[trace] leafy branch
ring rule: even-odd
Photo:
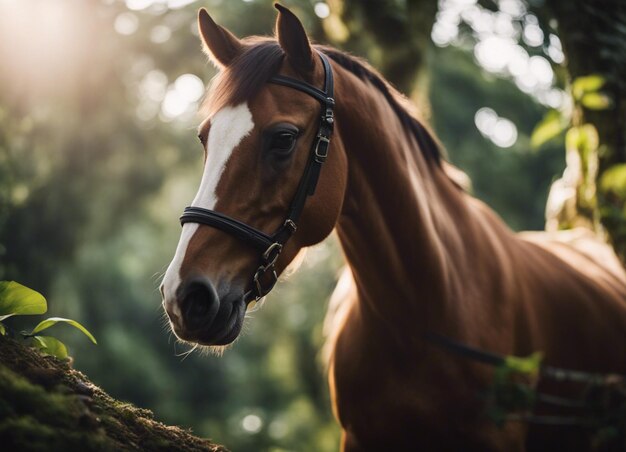
[[[537,124],[531,135],[531,144],[533,148],[537,149],[560,135],[567,130],[583,127],[596,129],[592,124],[581,124],[580,116],[577,112],[582,108],[590,110],[604,110],[610,108],[612,104],[610,98],[601,91],[605,84],[604,78],[598,75],[590,75],[575,79],[572,83],[570,89],[575,108],[562,110],[552,109],[548,110],[541,121]],[[597,137],[597,130],[595,134]]]
[[[39,315],[47,312],[47,302],[44,296],[38,292],[14,281],[0,281],[0,335],[7,335],[7,328],[2,322],[11,317],[18,315]],[[64,343],[52,336],[45,336],[38,334],[59,323],[65,323],[79,330],[95,344],[97,344],[95,337],[82,325],[74,320],[58,317],[50,317],[40,322],[29,332],[21,331],[21,336],[25,339],[29,339],[32,346],[44,353],[54,356],[60,359],[66,359],[68,355],[67,348]]]
[[[570,90],[572,102],[571,108],[547,111],[544,117],[536,126],[531,136],[531,144],[535,150],[559,136],[565,135],[565,143],[567,167],[562,178],[553,185],[549,199],[558,203],[551,207],[548,223],[554,223],[549,228],[568,228],[584,225],[595,230],[600,230],[600,223],[607,227],[612,217],[626,218],[626,210],[622,209],[625,197],[620,195],[626,191],[626,165],[617,165],[604,171],[600,171],[600,160],[607,151],[607,144],[601,142],[600,135],[595,124],[585,120],[586,112],[612,109],[615,103],[603,90],[606,86],[606,81],[602,76],[593,74],[577,78],[571,83]],[[604,199],[615,202],[606,203]]]

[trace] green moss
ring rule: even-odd
[[[0,442],[5,450],[36,451],[59,451],[76,450],[99,451],[137,450],[154,451],[222,451],[227,450],[205,439],[197,438],[181,428],[164,425],[155,420],[152,412],[113,399],[93,384],[81,373],[71,369],[69,362],[41,355],[36,351],[8,338],[0,337]]]

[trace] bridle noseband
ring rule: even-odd
[[[332,69],[326,55],[318,53],[323,65],[325,78],[323,91],[304,81],[279,75],[270,78],[267,82],[288,87],[305,93],[319,101],[321,105],[321,116],[318,132],[312,144],[307,163],[303,174],[282,226],[271,236],[247,224],[216,211],[192,206],[186,207],[180,219],[181,225],[188,223],[198,223],[210,226],[230,234],[256,248],[261,253],[260,264],[254,274],[252,288],[243,296],[246,303],[263,297],[272,290],[278,279],[275,267],[276,262],[285,244],[297,229],[297,223],[308,197],[314,194],[322,165],[327,159],[330,141],[334,125],[333,109],[335,104],[333,97],[334,90]]]

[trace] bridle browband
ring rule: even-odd
[[[315,193],[321,168],[328,155],[329,145],[334,126],[333,108],[335,104],[333,96],[334,90],[332,69],[326,56],[317,52],[323,64],[325,78],[323,91],[303,81],[280,75],[270,78],[267,82],[288,87],[305,93],[319,101],[321,105],[321,116],[318,132],[312,144],[305,169],[283,224],[271,236],[245,223],[213,210],[190,206],[185,208],[183,214],[180,218],[181,225],[188,223],[198,223],[213,227],[240,239],[261,253],[260,263],[253,277],[252,288],[243,296],[246,303],[263,297],[272,290],[278,279],[275,267],[276,262],[285,244],[297,229],[297,223],[305,205],[307,198]]]

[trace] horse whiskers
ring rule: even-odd
[[[158,281],[162,281],[165,275],[167,269],[166,266],[164,266],[165,268],[160,271],[155,272],[151,277],[155,282]]]
[[[264,297],[258,300],[259,301],[254,302],[254,306],[252,308],[246,309],[245,315],[247,319],[249,314],[252,314],[260,310],[265,303],[266,299],[266,297]]]
[[[163,321],[161,325],[162,330],[166,333],[170,333],[170,335],[173,331],[169,322],[170,321]]]
[[[197,346],[193,349],[197,349],[201,356],[209,356],[222,357],[226,350],[232,347],[233,343],[226,345],[215,346],[195,344]]]
[[[171,332],[171,327],[170,320],[167,314],[163,309],[160,316],[161,318],[161,327],[166,331],[167,331]]]
[[[176,337],[176,340],[174,344],[174,348],[175,356],[184,358],[181,361],[187,358],[191,354],[196,351],[202,356],[213,356],[220,357],[237,342],[238,338],[230,344],[224,345],[204,345],[183,340]],[[176,347],[177,345],[186,346],[191,346],[191,348],[183,352],[177,352]],[[170,341],[172,336],[170,331]]]
[[[201,346],[200,350],[202,355],[205,356],[209,356],[222,357],[226,349],[230,347],[230,345],[226,346]]]
[[[181,362],[183,361],[193,352],[199,347],[199,344],[194,344],[193,347],[186,351],[181,353],[176,353],[177,358],[178,357],[182,357]]]

